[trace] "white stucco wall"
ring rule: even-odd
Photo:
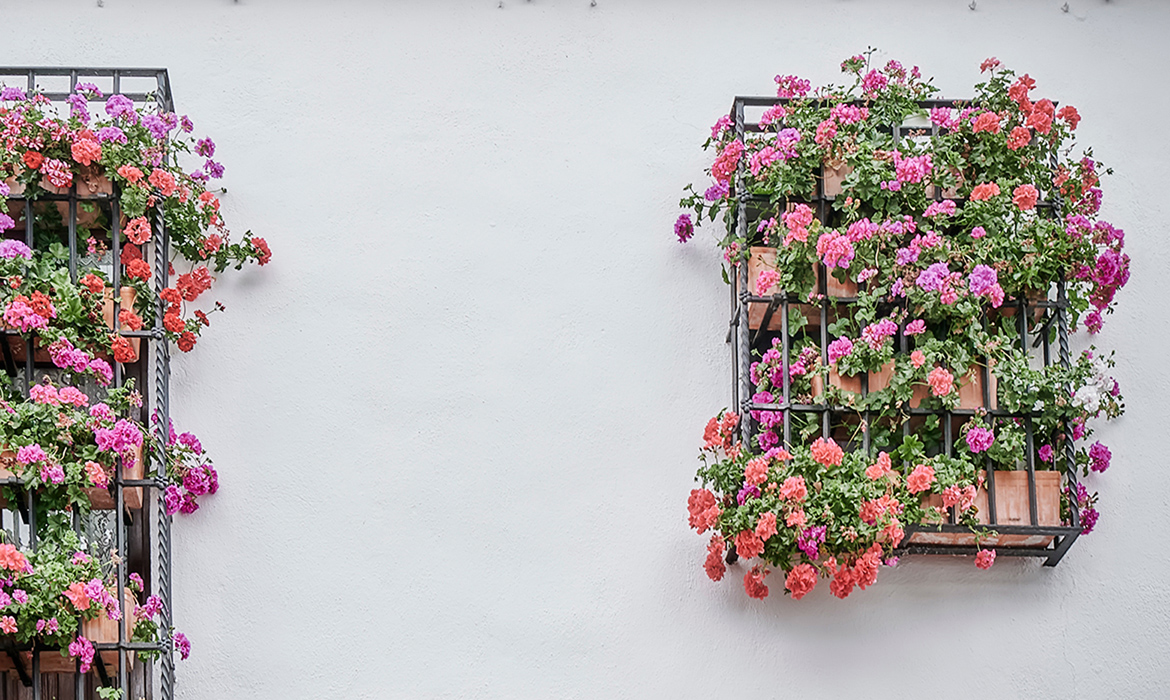
[[[1167,375],[1166,220],[1169,4],[1134,0],[1046,2],[865,0],[810,3],[585,1],[346,2],[60,0],[5,6],[5,64],[159,66],[169,67],[178,107],[216,140],[226,169],[228,223],[267,237],[275,254],[270,266],[223,278],[216,290],[227,306],[192,354],[175,360],[174,415],[215,453],[224,489],[175,527],[175,617],[194,642],[194,656],[178,668],[180,698],[650,697],[826,697],[1141,698],[1170,694],[1166,533],[1170,472],[1165,468]],[[1126,230],[1134,274],[1100,340],[1122,353],[1118,372],[1130,413],[1100,434],[1113,450],[1114,467],[1096,482],[1104,514],[1055,570],[1004,557],[987,573],[964,561],[907,560],[870,589],[839,602],[823,585],[801,603],[778,594],[761,603],[745,597],[736,570],[716,585],[700,571],[705,541],[686,528],[685,507],[703,424],[730,400],[725,331],[727,296],[708,233],[681,247],[670,234],[682,185],[701,178],[706,131],[736,94],[768,94],[776,73],[798,73],[819,84],[839,78],[838,62],[870,45],[934,77],[946,96],[965,97],[987,55],[1036,78],[1040,93],[1077,106],[1084,118],[1077,135],[1118,173],[1106,181],[1105,217]]]

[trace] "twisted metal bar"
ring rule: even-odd
[[[156,444],[154,460],[158,482],[155,492],[158,511],[157,543],[158,549],[158,592],[163,604],[161,610],[161,627],[166,643],[161,655],[161,693],[163,700],[172,700],[174,682],[173,645],[170,640],[173,623],[172,608],[171,551],[171,519],[161,499],[167,485],[167,469],[166,446],[169,434],[169,348],[161,324],[165,310],[160,291],[168,285],[169,260],[168,262],[169,240],[161,204],[156,215],[156,226],[153,235],[155,246],[155,288],[157,303],[155,333],[155,404],[159,419],[155,426]]]
[[[746,260],[739,260],[734,271],[738,282],[740,303],[738,317],[737,339],[740,406],[736,407],[740,414],[740,429],[744,444],[750,445],[751,431],[750,413],[743,408],[749,403],[752,392],[750,373],[751,356],[750,339],[749,305],[747,299],[750,293],[748,289],[748,265]],[[741,198],[737,205],[737,237],[746,243],[747,239],[747,202]],[[743,142],[745,121],[743,101],[737,100],[735,104],[735,126],[737,138]],[[740,158],[737,168],[737,189],[746,178],[746,159]],[[737,192],[739,196],[747,192]]]

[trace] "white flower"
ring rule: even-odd
[[[1101,391],[1098,386],[1092,384],[1088,384],[1079,388],[1075,393],[1073,399],[1074,404],[1080,406],[1090,413],[1095,413],[1099,411],[1101,399]]]

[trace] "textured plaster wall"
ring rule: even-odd
[[[160,66],[169,67],[178,106],[216,139],[228,173],[227,220],[268,237],[276,254],[270,267],[224,278],[217,289],[227,305],[194,353],[174,361],[174,414],[215,452],[225,488],[175,528],[175,614],[196,652],[178,671],[181,698],[648,697],[927,697],[1165,697],[1170,672],[1165,548],[1170,472],[1166,468],[1167,328],[1165,232],[1170,4],[1134,0],[1046,2],[884,1],[686,3],[570,0],[429,2],[145,1],[5,3],[5,64]],[[768,94],[775,73],[799,73],[819,84],[838,78],[837,63],[870,45],[934,77],[946,96],[967,96],[982,58],[994,55],[1037,80],[1041,93],[1077,106],[1084,118],[1078,133],[1117,174],[1107,180],[1106,216],[1127,231],[1134,275],[1101,339],[1123,352],[1118,372],[1130,414],[1101,433],[1115,454],[1112,471],[1098,481],[1104,513],[1096,533],[1078,543],[1057,570],[1004,557],[986,574],[967,561],[907,560],[868,591],[838,602],[824,586],[799,604],[777,594],[759,603],[742,594],[740,569],[714,585],[700,571],[705,542],[685,526],[685,504],[703,423],[730,399],[725,331],[727,297],[709,232],[680,247],[670,234],[681,186],[702,176],[701,140],[735,94]]]

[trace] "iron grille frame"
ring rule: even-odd
[[[166,445],[169,432],[169,348],[162,325],[164,306],[159,294],[168,284],[170,251],[168,234],[161,207],[157,209],[151,238],[153,285],[157,302],[154,327],[137,331],[118,329],[120,336],[141,339],[143,347],[136,361],[127,365],[112,361],[114,375],[112,386],[120,387],[131,374],[139,380],[137,385],[143,396],[142,415],[150,416],[145,422],[155,438],[156,451],[143,457],[155,478],[126,479],[118,467],[113,481],[118,591],[125,589],[131,561],[136,560],[146,586],[143,596],[153,593],[163,601],[159,616],[160,640],[153,643],[132,642],[126,638],[124,625],[120,624],[117,643],[94,643],[96,676],[76,672],[81,662],[77,661],[74,674],[42,674],[40,656],[57,650],[42,646],[22,648],[33,652],[30,668],[25,668],[16,647],[1,648],[10,658],[23,689],[14,695],[7,681],[0,689],[4,698],[15,696],[40,700],[56,690],[63,698],[71,675],[75,700],[96,698],[96,683],[121,689],[124,698],[174,698],[174,666],[170,631],[172,624],[171,517],[162,506],[161,494],[166,485]],[[27,92],[37,91],[43,78],[69,78],[69,91],[39,90],[49,101],[62,102],[85,79],[107,79],[112,89],[105,94],[121,94],[136,103],[154,102],[164,111],[175,111],[169,76],[164,68],[31,67],[0,67],[1,79],[23,78]],[[69,271],[74,284],[78,280],[77,219],[78,194],[75,182],[67,194],[39,196],[33,201],[14,193],[8,200],[25,200],[25,244],[34,249],[34,201],[66,201],[69,209],[68,226]],[[6,338],[20,332],[0,329],[4,337],[0,367],[28,395],[31,380],[37,373],[33,339],[25,339],[24,366],[17,369]],[[111,214],[112,283],[115,290],[121,287],[119,191],[115,182],[113,195],[108,198]],[[35,493],[26,493],[26,503],[19,505],[27,520],[31,548],[36,548]],[[141,663],[132,673],[125,662],[129,652],[158,652],[158,660]],[[126,506],[124,489],[143,488],[143,506],[133,512]],[[125,78],[153,79],[154,90],[122,90]],[[118,651],[116,668],[107,668],[102,660],[101,651]],[[133,523],[140,522],[139,542],[131,539]],[[119,595],[123,618],[134,614]],[[113,294],[114,316],[117,320],[121,299]],[[74,529],[81,527],[76,512],[73,517]]]
[[[747,262],[737,264],[730,290],[730,319],[726,342],[730,347],[733,379],[732,404],[740,409],[742,438],[748,445],[759,423],[751,418],[751,411],[779,411],[783,413],[783,444],[790,448],[792,413],[820,413],[822,438],[829,438],[832,415],[853,412],[837,405],[792,403],[788,371],[790,342],[788,314],[790,304],[810,305],[783,289],[765,297],[750,293]],[[996,551],[1003,555],[1044,558],[1044,566],[1055,567],[1081,533],[1080,514],[1075,499],[1070,499],[1071,518],[1068,525],[1050,526],[1038,524],[1035,455],[1032,419],[1040,414],[990,409],[988,369],[985,362],[981,368],[984,410],[992,418],[1021,420],[1024,426],[1027,452],[1024,459],[1027,474],[1030,524],[999,526],[995,501],[995,471],[989,457],[985,460],[990,528],[1001,534],[1052,537],[1045,546],[1000,546]],[[1056,298],[1030,304],[1023,298],[1005,301],[1003,307],[1015,306],[1020,347],[1027,351],[1039,347],[1045,367],[1057,362],[1066,369],[1070,367],[1068,302],[1064,280],[1056,283]],[[751,356],[773,332],[767,330],[775,313],[781,313],[783,400],[770,404],[752,403]],[[958,524],[954,509],[950,508],[950,522],[940,526],[905,523],[905,543],[894,552],[898,555],[975,555],[979,546],[911,544],[915,532],[970,533],[969,528]],[[736,190],[746,175],[745,157],[740,159],[729,196],[733,204],[735,233],[739,240],[749,240],[748,211],[753,204],[768,203],[768,198]],[[790,103],[789,97],[735,96],[729,115],[737,138],[742,142],[746,134],[766,131],[757,123],[749,123],[744,115],[747,107],[769,107]],[[856,303],[857,299],[839,298],[831,303],[827,293],[827,271],[822,261],[818,263],[821,362],[827,363],[829,305]],[[909,415],[939,415],[943,426],[945,454],[951,457],[953,442],[950,438],[953,418],[975,415],[975,409],[934,410],[911,408]],[[818,221],[825,223],[833,197],[825,196],[823,164],[811,202]],[[1062,483],[1068,488],[1077,489],[1073,440],[1065,440]],[[888,126],[896,143],[912,132],[937,136],[941,128],[933,123],[929,126]],[[920,109],[967,106],[968,100],[936,99],[918,101]],[[760,328],[753,332],[747,319],[751,304],[767,304]],[[873,456],[869,438],[870,412],[861,413],[864,452]],[[1030,330],[1029,309],[1045,309],[1045,324]],[[908,353],[904,320],[899,329],[898,353]],[[1055,361],[1050,344],[1050,324],[1056,324],[1058,351]],[[1037,207],[1060,212],[1059,194],[1051,201],[1037,203]],[[868,393],[868,374],[860,374],[862,397]],[[903,424],[904,435],[910,432],[909,420]],[[937,187],[933,199],[942,200],[942,194]],[[1063,428],[1065,435],[1072,435],[1066,420]]]

